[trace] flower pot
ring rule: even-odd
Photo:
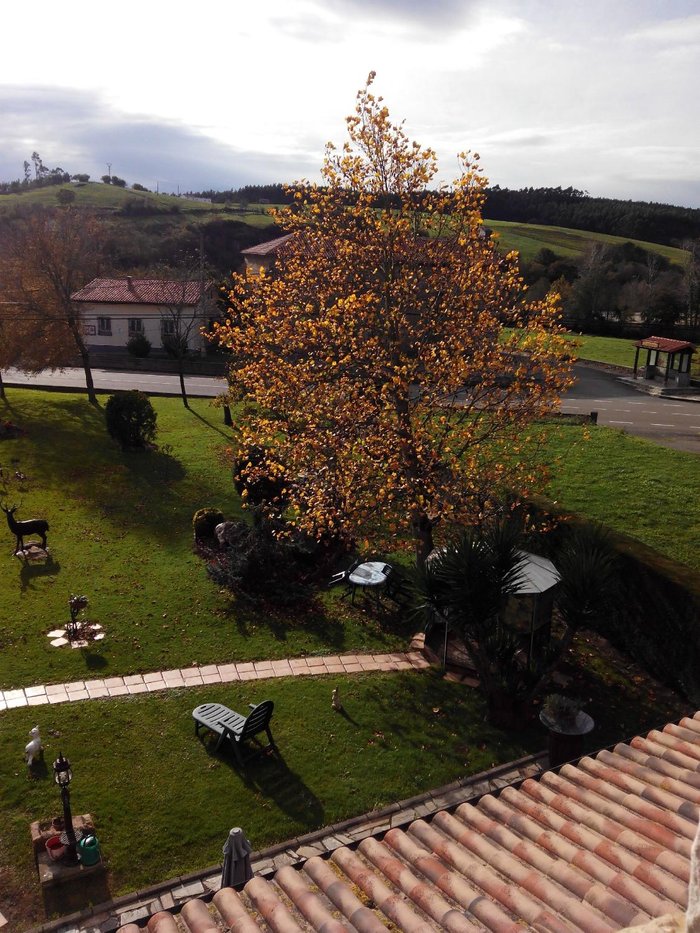
[[[55,835],[46,840],[45,847],[47,852],[51,860],[56,861],[63,857],[66,849],[65,845],[62,844],[59,835]]]

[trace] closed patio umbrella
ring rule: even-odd
[[[252,847],[241,827],[235,827],[230,830],[226,843],[223,848],[224,857],[222,866],[221,887],[240,887],[253,877],[253,873],[250,861],[250,854]]]

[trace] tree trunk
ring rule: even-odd
[[[0,398],[5,399],[5,390],[3,381],[2,377],[2,373],[0,370]]]
[[[89,351],[85,347],[81,352],[81,357],[85,375],[87,392],[88,398],[90,403],[96,406],[99,404],[95,390],[89,357]]]
[[[423,512],[419,512],[413,517],[412,527],[416,548],[416,566],[420,569],[424,569],[428,556],[434,550],[433,535],[433,523],[429,517]]]
[[[183,404],[185,408],[189,408],[189,406],[185,383],[182,361],[180,361],[179,373],[179,377],[181,393]]]
[[[79,323],[70,320],[69,324],[77,347],[80,354],[85,375],[87,394],[90,403],[96,406],[99,404],[95,390],[91,368],[88,348],[83,340],[79,327]]]
[[[229,405],[223,405],[224,423],[227,426],[232,426],[233,422],[232,423],[232,418],[231,411]]]

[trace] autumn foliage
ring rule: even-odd
[[[526,494],[544,480],[522,453],[525,428],[551,410],[570,378],[554,297],[535,304],[526,303],[515,254],[502,257],[483,228],[481,214],[486,181],[470,154],[460,155],[460,175],[451,187],[436,188],[436,153],[409,140],[401,126],[392,122],[383,100],[371,92],[373,73],[358,96],[355,114],[347,119],[348,141],[339,149],[328,143],[322,173],[324,184],[300,186],[293,204],[278,211],[277,222],[291,235],[279,249],[273,272],[234,276],[227,320],[218,329],[217,338],[232,350],[231,387],[250,401],[241,428],[241,445],[269,450],[271,468],[290,478],[285,496],[296,523],[311,534],[371,539],[375,545],[415,540],[419,562],[432,548],[436,522],[471,521],[506,490]],[[265,462],[252,468],[264,476]]]
[[[36,211],[5,224],[0,231],[0,274],[2,278],[2,304],[0,308],[0,368],[15,366],[31,371],[74,364],[76,356],[80,357],[86,376],[86,384],[90,401],[96,402],[88,352],[80,312],[70,296],[97,274],[104,259],[104,229],[97,217],[66,207],[54,211]]]

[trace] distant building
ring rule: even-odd
[[[273,266],[280,247],[290,239],[293,234],[288,234],[282,236],[249,248],[242,250],[241,254],[244,258],[246,265],[246,271],[256,274],[263,268],[267,273]]]
[[[81,306],[83,332],[88,348],[95,349],[124,348],[131,337],[141,333],[148,339],[154,349],[163,348],[168,337],[186,336],[189,351],[205,350],[209,345],[200,328],[209,326],[212,315],[211,286],[194,280],[139,279],[128,276],[121,279],[96,278],[70,297]]]

